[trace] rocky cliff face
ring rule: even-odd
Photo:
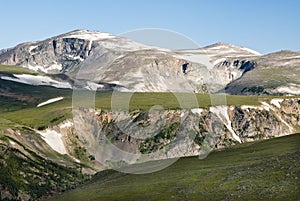
[[[76,38],[52,38],[54,39],[47,40],[43,42],[33,43],[29,43],[21,44],[1,54],[0,61],[2,64],[22,66],[38,71],[42,71],[48,73],[54,73],[63,72],[75,66],[85,59],[86,59],[89,54],[91,50],[91,46],[90,42],[82,39]]]
[[[189,110],[169,110],[152,112],[134,111],[129,113],[86,110],[77,111],[75,118],[76,123],[69,128],[68,132],[65,130],[61,130],[65,140],[70,138],[67,133],[72,131],[74,135],[78,135],[83,147],[86,148],[88,153],[106,165],[110,165],[113,161],[124,160],[124,162],[131,163],[137,161],[143,154],[143,159],[147,154],[148,160],[154,159],[170,158],[202,154],[204,148],[209,150],[225,148],[235,144],[271,138],[291,134],[299,131],[300,125],[300,100],[295,98],[289,99],[273,99],[270,101],[262,101],[260,106],[243,105],[241,106],[215,106],[208,108],[196,108]],[[112,144],[120,150],[134,154],[134,157],[125,155],[118,159],[106,154],[111,151],[114,155],[118,155],[118,151],[108,148],[104,150],[97,149],[105,145]]]

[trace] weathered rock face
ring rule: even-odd
[[[216,64],[215,68],[221,70],[223,69],[224,73],[226,73],[228,78],[227,83],[229,83],[239,78],[244,74],[249,71],[253,70],[256,66],[257,65],[255,61],[253,61],[242,59],[237,59],[229,58],[227,59],[217,64]]]
[[[11,49],[0,55],[0,63],[10,65],[24,66],[34,70],[39,70],[48,73],[54,73],[63,72],[74,66],[78,64],[85,59],[90,54],[90,50],[91,46],[90,41],[85,40],[77,38],[54,38],[43,42],[35,43],[23,44],[19,45],[13,49]]]
[[[199,155],[203,149],[209,147],[210,150],[224,148],[239,143],[271,138],[291,134],[299,131],[300,123],[300,100],[295,98],[289,99],[274,99],[269,102],[261,102],[261,106],[216,106],[205,109],[200,108],[191,110],[168,110],[151,113],[140,111],[112,113],[113,112],[88,110],[78,111],[78,115],[75,119],[80,127],[77,131],[85,149],[93,155],[97,155],[98,147],[103,147],[108,144],[112,144],[120,150],[134,154],[136,157],[121,157],[122,160],[129,163],[135,162],[142,155],[148,155],[150,159],[154,159],[171,158],[184,156]],[[101,153],[106,153],[111,151],[117,156],[119,151],[108,149],[98,152],[100,158]],[[111,160],[110,155],[100,159],[103,162]]]

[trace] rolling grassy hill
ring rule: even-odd
[[[92,181],[80,187],[49,199],[47,201],[66,201],[87,200],[91,201],[120,200],[202,200],[211,200],[273,200],[300,200],[300,134],[293,135],[269,140],[241,144],[225,150],[213,152],[206,158],[202,160],[196,157],[181,158],[173,165],[163,170],[154,173],[139,175],[133,175],[121,173],[113,170],[102,171],[95,176]]]

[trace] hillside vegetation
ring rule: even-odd
[[[80,187],[49,199],[47,201],[74,201],[87,200],[94,201],[99,200],[103,201],[108,200],[199,200],[207,201],[218,200],[268,200],[272,201],[293,200],[299,200],[300,196],[300,177],[299,173],[300,163],[300,134],[294,134],[294,135],[268,140],[242,144],[225,150],[217,151],[212,153],[205,159],[201,160],[197,157],[193,157],[181,158],[173,165],[163,170],[154,173],[139,175],[133,175],[117,172],[113,170],[108,170],[98,173],[91,182]]]

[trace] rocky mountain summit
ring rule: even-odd
[[[71,32],[41,41],[20,44],[13,48],[1,52],[0,57],[0,63],[2,64],[22,66],[40,72],[50,74],[64,73],[73,79],[89,80],[95,83],[106,83],[118,86],[117,90],[148,92],[177,91],[185,91],[205,93],[206,92],[215,92],[219,90],[224,90],[226,85],[244,76],[258,66],[263,66],[269,59],[258,59],[262,57],[258,52],[246,48],[223,43],[219,43],[193,50],[172,50],[149,46],[138,43],[125,38],[116,36],[106,33],[81,30],[76,30]],[[240,93],[228,88],[227,91],[231,93]],[[183,70],[183,64],[188,63],[185,70]]]

